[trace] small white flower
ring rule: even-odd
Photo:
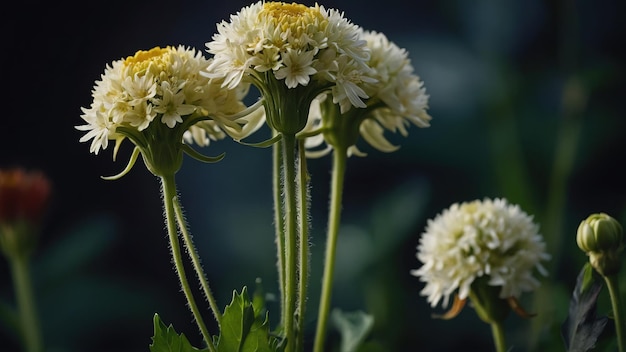
[[[162,115],[161,121],[170,128],[172,128],[178,123],[182,123],[183,121],[182,116],[191,114],[196,110],[195,106],[187,104],[184,104],[185,96],[181,91],[174,91],[168,82],[166,81],[161,83],[161,87],[162,98],[156,98],[151,100],[154,105],[154,111]]]
[[[288,88],[294,88],[299,85],[306,86],[310,80],[310,76],[318,72],[311,66],[313,58],[316,52],[314,51],[309,51],[301,53],[295,50],[289,49],[287,52],[282,54],[282,59],[284,66],[277,70],[275,75],[278,80],[285,79],[285,83]]]
[[[122,83],[122,88],[125,93],[129,95],[130,100],[128,102],[129,105],[134,106],[140,105],[155,96],[157,91],[157,85],[151,74],[140,75],[136,75],[133,77],[126,77]]]
[[[511,205],[504,199],[486,199],[453,204],[428,222],[427,226],[419,241],[417,257],[423,265],[418,269],[412,270],[411,274],[420,278],[426,284],[421,293],[434,308],[443,298],[443,307],[447,306],[451,295],[455,293],[462,299],[468,298],[473,280],[484,276],[488,277],[488,285],[501,287],[500,298],[518,297],[524,291],[531,291],[539,286],[539,281],[532,276],[535,269],[543,275],[548,275],[541,262],[549,259],[538,225],[534,223],[532,217],[523,212],[517,205]]]
[[[337,58],[338,68],[336,73],[332,74],[335,84],[332,88],[333,102],[339,105],[341,113],[345,113],[353,106],[360,108],[367,108],[366,103],[361,99],[367,99],[369,96],[361,86],[362,84],[375,82],[376,80],[364,75],[361,70],[355,69],[357,63],[349,60],[347,56],[341,56]]]
[[[100,149],[106,149],[108,145],[108,141],[114,134],[115,127],[113,123],[103,111],[93,107],[89,109],[82,108],[83,113],[82,118],[88,123],[85,125],[77,126],[76,128],[81,131],[88,131],[85,135],[80,138],[79,142],[85,142],[91,139],[90,152],[97,155]]]

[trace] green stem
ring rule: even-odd
[[[285,308],[283,314],[283,320],[285,325],[287,344],[285,351],[288,352],[294,351],[295,341],[294,327],[295,301],[296,297],[297,265],[297,216],[295,161],[295,134],[283,134],[283,150],[282,157],[283,161],[284,179],[285,225],[285,244],[286,248],[285,257],[285,267],[286,269],[285,282],[286,289],[285,294]]]
[[[506,352],[506,346],[504,330],[503,325],[501,321],[491,322],[490,324],[492,332],[492,336],[494,341],[495,347],[497,352]]]
[[[307,298],[307,294],[309,275],[309,244],[308,240],[309,228],[308,214],[309,206],[308,188],[309,178],[307,167],[304,143],[304,138],[298,144],[299,157],[298,170],[299,194],[299,217],[300,221],[299,242],[299,276],[297,312],[298,312],[296,351],[304,351],[304,321]]]
[[[200,313],[192,293],[191,288],[187,279],[183,263],[179,240],[177,234],[177,227],[174,206],[177,197],[177,193],[174,175],[160,176],[161,180],[166,221],[172,257],[179,280],[191,311],[202,335],[210,351],[216,352],[209,333]]]
[[[34,297],[30,273],[29,260],[27,255],[10,256],[10,262],[19,314],[19,319],[25,351],[30,352],[38,352],[42,351],[42,342],[36,310]]]
[[[330,206],[328,222],[328,228],[323,278],[315,339],[314,344],[314,352],[323,352],[324,348],[332,290],[337,239],[339,230],[342,204],[343,185],[345,174],[347,155],[346,149],[334,149],[333,156],[333,161],[331,187]]]
[[[187,223],[184,217],[179,199],[174,198],[174,208],[179,228],[181,232],[186,249],[191,259],[199,281],[203,290],[205,297],[208,301],[219,327],[221,328],[221,312],[213,295],[202,267],[195,245],[189,232]]]
[[[284,207],[282,197],[282,185],[281,180],[283,176],[282,173],[282,141],[279,141],[273,145],[273,185],[274,219],[276,236],[278,277],[280,293],[280,311],[285,312],[285,250]],[[285,326],[284,325],[283,314],[281,318],[280,326]]]
[[[621,305],[621,301],[620,296],[618,274],[612,274],[614,275],[604,276],[609,291],[613,312],[614,319],[619,352],[624,352],[625,345],[626,331],[623,329],[625,328],[623,311]]]

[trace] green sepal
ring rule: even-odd
[[[215,157],[210,157],[202,154],[198,152],[194,149],[187,145],[182,145],[182,149],[186,154],[199,161],[207,163],[215,163],[220,161],[225,157],[225,153],[223,153]]]
[[[138,131],[136,128],[132,128],[124,126],[118,126],[115,131],[115,132],[127,137],[137,146],[141,148],[148,148],[148,143],[145,137],[142,132]]]
[[[597,280],[597,278],[595,274],[595,270],[591,264],[588,262],[584,264],[584,265],[580,273],[581,277],[579,278],[580,282],[580,293],[587,291]]]
[[[205,352],[210,350],[207,349],[200,349],[193,347],[183,333],[179,334],[175,331],[172,325],[166,326],[161,320],[157,313],[155,314],[153,319],[154,325],[154,335],[152,338],[152,343],[149,347],[151,352],[195,352],[200,351]]]
[[[189,130],[189,128],[198,123],[202,121],[206,121],[214,119],[213,118],[207,114],[200,114],[202,115],[190,116],[189,116],[185,119],[182,121],[177,128],[181,131],[185,131]]]
[[[253,143],[248,143],[240,141],[239,142],[239,143],[244,145],[249,146],[260,148],[265,148],[270,146],[274,144],[282,139],[282,134],[277,134],[271,138],[261,142]]]
[[[226,307],[222,316],[220,334],[217,346],[217,352],[272,352],[277,350],[270,347],[275,344],[270,340],[275,338],[270,336],[269,329],[268,316],[255,315],[255,309],[248,295],[247,289],[244,285],[240,295],[234,290],[231,303]]]
[[[318,129],[311,131],[305,131],[299,132],[296,136],[297,139],[304,139],[316,136],[324,132],[324,129],[322,128],[318,128]]]
[[[110,176],[101,176],[102,179],[107,180],[115,180],[119,179],[125,175],[131,170],[135,163],[140,153],[140,149],[139,147],[135,147],[127,165],[121,172],[116,175]]]

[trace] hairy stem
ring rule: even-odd
[[[324,347],[331,301],[333,281],[336,250],[340,222],[342,203],[343,185],[344,181],[347,157],[346,149],[334,149],[333,158],[330,204],[328,223],[326,249],[324,266],[322,287],[314,345],[314,352],[324,352]]]
[[[282,166],[282,141],[279,141],[273,145],[273,176],[274,218],[276,238],[277,254],[277,264],[280,295],[280,306],[281,312],[285,312],[285,238],[284,207],[282,197],[282,183],[281,181],[283,177]],[[280,325],[284,326],[283,314],[282,313]]]
[[[192,293],[184,268],[177,230],[177,226],[175,216],[174,204],[176,203],[177,193],[174,175],[160,176],[162,188],[166,222],[169,239],[172,258],[183,291],[187,300],[188,305],[192,313],[205,342],[211,352],[217,352],[204,322]]]
[[[309,232],[309,204],[308,189],[309,179],[304,144],[304,140],[300,140],[298,146],[299,156],[298,161],[299,219],[299,235],[298,239],[299,253],[299,273],[297,310],[298,314],[297,329],[297,336],[296,351],[303,351],[304,347],[304,332],[305,312],[307,300],[307,294],[309,275],[309,242],[308,238]]]
[[[297,270],[297,215],[297,203],[295,165],[295,134],[283,134],[283,151],[282,155],[284,175],[284,193],[283,193],[285,205],[285,266],[286,270],[285,281],[285,308],[283,314],[283,319],[285,326],[285,330],[287,341],[286,352],[294,351],[295,343],[294,323],[296,292]]]
[[[174,208],[178,225],[182,235],[184,244],[192,262],[206,299],[209,303],[210,307],[219,326],[221,329],[221,312],[209,286],[208,281],[202,267],[198,253],[188,229],[188,226],[183,214],[180,202],[177,198],[174,198]]]

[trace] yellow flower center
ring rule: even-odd
[[[124,61],[124,66],[129,68],[129,75],[133,76],[136,75],[143,76],[147,71],[158,72],[163,72],[171,65],[171,61],[169,53],[173,50],[169,46],[165,48],[155,47],[147,51],[143,50],[137,51],[134,56],[127,57]]]
[[[287,33],[294,38],[298,38],[308,31],[313,30],[318,31],[325,27],[326,21],[322,15],[318,7],[308,7],[302,4],[294,3],[289,4],[282,2],[268,2],[263,4],[263,10],[258,15],[263,16],[275,26],[283,33]]]

